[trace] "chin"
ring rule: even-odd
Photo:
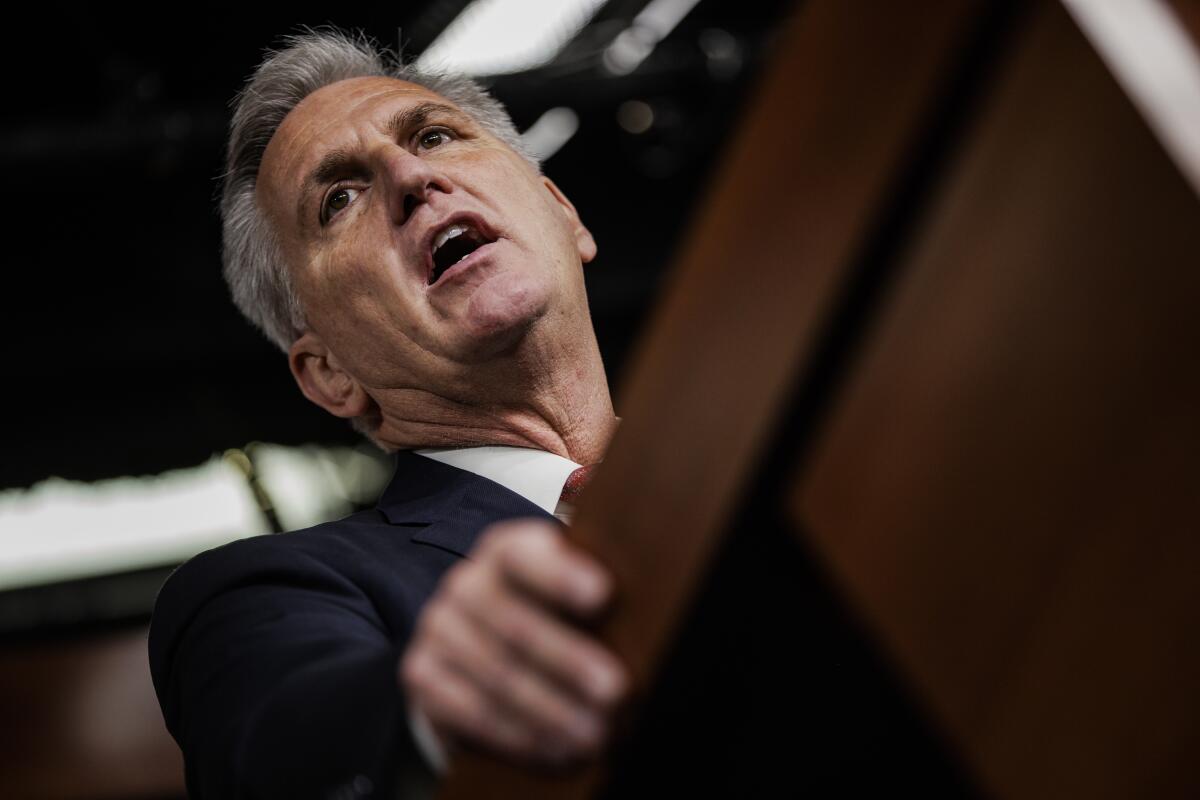
[[[473,295],[467,305],[464,323],[463,349],[471,361],[487,360],[516,349],[533,328],[536,322],[544,316],[548,307],[548,294],[525,281],[490,281],[494,286],[482,286]]]

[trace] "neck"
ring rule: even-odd
[[[472,368],[454,387],[436,392],[414,388],[385,389],[375,392],[381,422],[373,436],[387,449],[497,445],[525,447],[551,452],[585,465],[601,461],[617,425],[603,366],[594,338],[590,336],[578,347],[537,347],[525,344],[509,356]]]

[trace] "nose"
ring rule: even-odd
[[[450,193],[454,189],[448,177],[429,160],[413,153],[401,146],[389,145],[381,155],[384,165],[384,173],[388,199],[388,214],[397,225],[402,225],[410,219],[419,206],[427,202],[434,193]]]

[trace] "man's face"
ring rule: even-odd
[[[595,255],[594,243],[567,200],[527,162],[448,101],[419,86],[388,78],[358,78],[335,83],[309,95],[286,117],[264,153],[257,190],[260,203],[277,231],[312,335],[317,335],[346,371],[366,388],[416,388],[433,391],[461,385],[472,367],[510,349],[537,324],[577,314],[586,325],[587,313],[580,264]]]

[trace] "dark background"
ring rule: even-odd
[[[0,302],[4,409],[0,488],[27,486],[51,475],[81,480],[150,473],[201,463],[213,453],[257,439],[287,444],[355,442],[356,433],[301,398],[281,354],[236,313],[220,277],[219,226],[215,205],[230,100],[270,45],[302,24],[359,29],[394,49],[401,29],[406,58],[416,57],[466,2],[425,0],[371,8],[370,14],[331,16],[329,6],[285,16],[244,16],[237,8],[186,14],[186,22],[116,14],[104,6],[25,23],[10,44],[0,152],[6,188],[3,287]],[[548,108],[566,104],[580,116],[580,131],[544,167],[575,203],[600,245],[600,257],[587,270],[593,315],[611,381],[618,394],[624,365],[726,138],[737,135],[737,115],[790,2],[702,0],[631,76],[613,77],[601,69],[600,52],[645,4],[644,0],[611,0],[554,63],[533,72],[487,80],[522,130]],[[617,110],[628,99],[651,104],[656,124],[635,135],[619,126]],[[730,264],[732,278],[753,264]],[[770,209],[762,209],[763,226],[772,224]]]

